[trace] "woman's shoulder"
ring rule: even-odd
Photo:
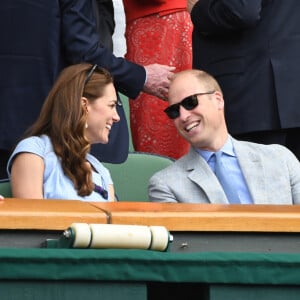
[[[9,159],[8,164],[8,170],[10,170],[13,161],[18,154],[25,153],[30,153],[35,154],[43,158],[44,159],[49,152],[53,151],[52,145],[51,141],[48,136],[43,135],[41,136],[33,136],[26,138],[25,138],[18,143],[12,154]]]
[[[32,136],[24,139],[19,142],[14,152],[31,152],[39,154],[46,153],[52,150],[52,144],[50,138],[46,135],[43,135],[39,136]]]
[[[48,154],[53,151],[53,149],[51,141],[49,137],[45,135],[40,135],[42,136],[32,136],[24,139],[19,142],[13,152],[11,156],[11,158],[15,157],[16,155],[21,153],[24,152],[30,153],[38,155],[43,158]]]

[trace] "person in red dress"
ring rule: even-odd
[[[177,67],[175,72],[186,69],[190,69],[192,65],[192,50],[191,45],[192,25],[189,14],[187,11],[187,0],[123,0],[126,19],[126,29],[125,34],[127,46],[126,58],[131,61],[144,65],[155,63],[159,63]],[[154,153],[171,157],[176,159],[187,153],[189,149],[189,144],[178,134],[172,121],[168,119],[163,111],[169,104],[156,97],[141,93],[136,100],[129,100],[130,110],[130,120],[132,135],[133,146],[136,151],[140,151]]]

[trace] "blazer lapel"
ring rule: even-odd
[[[187,158],[186,162],[186,170],[188,174],[188,178],[201,188],[206,195],[207,199],[210,203],[223,204],[228,204],[226,196],[218,180],[209,166],[205,160],[192,148],[191,148],[189,153],[186,158]]]
[[[233,138],[233,142],[236,155],[242,171],[248,186],[252,199],[255,204],[264,204],[263,200],[267,199],[266,178],[262,160],[258,153],[253,151],[245,142],[240,142],[234,139]]]

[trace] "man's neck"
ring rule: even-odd
[[[196,146],[195,148],[199,148],[198,149],[207,151],[216,152],[220,150],[225,144],[227,141],[229,137],[228,131],[227,133],[219,136],[210,143],[206,145],[199,145],[199,147]]]

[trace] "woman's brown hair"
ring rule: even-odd
[[[37,120],[30,128],[25,136],[39,136],[44,134],[49,136],[53,145],[54,151],[61,160],[62,167],[64,172],[72,181],[80,196],[85,196],[90,194],[94,188],[94,184],[92,181],[92,174],[90,166],[86,162],[86,156],[90,149],[90,143],[86,138],[84,134],[86,121],[86,112],[82,103],[81,98],[86,97],[89,101],[93,101],[103,95],[104,86],[114,82],[109,72],[104,69],[84,63],[66,67],[60,74],[53,86],[47,97]]]

